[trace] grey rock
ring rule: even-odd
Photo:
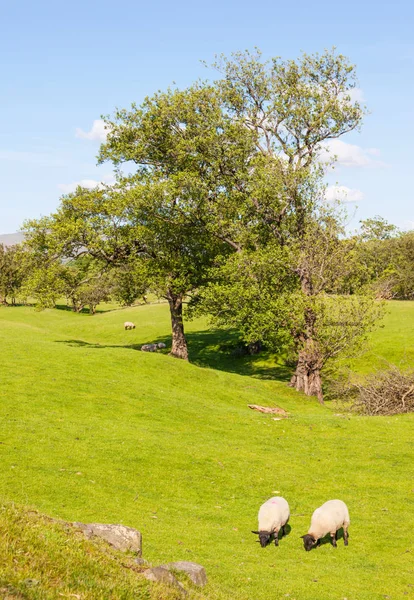
[[[158,343],[157,345],[159,349],[164,349],[166,348],[166,344],[164,343]]]
[[[143,574],[145,578],[151,581],[155,582],[159,582],[175,586],[176,587],[180,587],[177,580],[171,572],[167,569],[159,566],[160,567],[155,567],[145,570]]]
[[[196,563],[187,561],[176,561],[178,562],[169,563],[165,565],[162,565],[162,568],[168,569],[172,569],[185,572],[193,582],[196,586],[204,586],[207,582],[207,578],[206,573],[204,567]]]
[[[72,524],[80,529],[81,529],[86,537],[90,538],[93,536],[100,537],[117,549],[123,551],[132,551],[141,556],[142,552],[142,536],[140,532],[132,528],[123,525],[101,524],[95,523],[87,524],[76,522]]]

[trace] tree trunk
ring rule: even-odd
[[[323,360],[315,340],[316,334],[315,328],[316,322],[316,315],[310,304],[305,310],[305,325],[304,330],[297,337],[300,349],[295,372],[292,377],[289,385],[309,396],[316,396],[321,404],[323,404],[323,397],[321,371],[323,364]],[[302,268],[298,273],[300,278],[302,291],[306,296],[311,297],[314,292],[311,278],[306,268]]]
[[[72,310],[77,313],[81,313],[84,307],[84,305],[73,301],[73,303]]]
[[[172,329],[172,344],[171,355],[181,359],[188,360],[188,351],[187,342],[184,333],[184,328],[182,312],[183,308],[183,296],[180,294],[175,294],[170,291],[167,294],[167,299],[169,304],[171,317]]]
[[[321,372],[321,361],[315,348],[312,340],[307,340],[303,349],[299,353],[298,360],[295,372],[290,381],[290,386],[295,388],[298,391],[304,392],[307,396],[316,396],[321,404],[323,404],[323,398]]]

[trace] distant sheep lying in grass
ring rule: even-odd
[[[154,352],[158,350],[159,349],[166,348],[166,344],[162,343],[154,343],[150,344],[146,344],[142,346],[141,347],[141,351],[152,352]]]
[[[338,539],[337,533],[339,529],[343,528],[344,545],[348,546],[348,528],[350,521],[348,509],[344,502],[340,500],[332,500],[325,503],[314,511],[311,520],[311,524],[307,535],[302,536],[304,543],[304,547],[306,551],[311,550],[318,542],[322,538],[328,533],[330,533],[333,547],[337,546],[336,540]]]
[[[124,329],[126,330],[135,329],[135,324],[131,322],[125,322],[124,325]]]
[[[275,545],[278,546],[279,540],[278,534],[281,529],[282,531],[282,536],[286,534],[285,528],[290,516],[290,511],[288,503],[283,497],[272,497],[260,507],[258,515],[258,531],[251,531],[255,534],[258,534],[261,547],[266,547],[271,540],[272,536],[274,537]]]
[[[153,352],[157,351],[158,347],[157,344],[146,344],[142,346],[141,347],[141,351],[149,352]]]

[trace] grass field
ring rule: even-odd
[[[210,582],[203,592],[205,598],[233,598],[237,600],[261,600],[266,598],[360,600],[414,598],[413,562],[414,498],[414,415],[372,418],[345,415],[334,405],[319,406],[316,400],[306,398],[285,387],[290,370],[269,355],[237,359],[221,348],[233,338],[229,333],[210,331],[202,320],[188,324],[191,365],[166,355],[136,352],[142,343],[169,340],[168,309],[162,304],[101,313],[92,317],[59,310],[38,312],[26,307],[0,308],[1,379],[0,398],[0,494],[4,500],[34,507],[47,515],[71,521],[125,523],[143,533],[144,557],[154,563],[188,559],[205,565]],[[414,364],[414,303],[391,303],[383,328],[374,333],[371,350],[353,366],[363,374],[385,361]],[[325,499],[342,498],[348,505],[351,517],[349,547],[324,545],[306,554],[299,536],[307,532],[311,514]],[[276,492],[284,496],[291,505],[291,532],[277,547],[261,548],[249,530],[257,528],[257,512],[261,503]],[[281,422],[248,409],[248,403],[281,406],[290,412],[290,418]],[[123,321],[132,319],[138,328],[124,332]],[[127,594],[107,598],[137,598]]]

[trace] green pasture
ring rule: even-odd
[[[369,600],[414,598],[413,558],[414,502],[414,415],[372,418],[349,415],[337,405],[322,406],[286,387],[290,371],[280,360],[267,354],[236,359],[229,348],[236,339],[235,333],[211,330],[201,319],[187,324],[191,363],[184,363],[163,353],[144,353],[137,350],[144,343],[170,340],[168,307],[162,303],[109,311],[92,316],[61,310],[36,311],[29,307],[0,308],[0,494],[4,501],[34,507],[42,513],[69,521],[124,523],[143,532],[144,557],[155,564],[185,559],[198,562],[206,567],[209,583],[202,595],[207,599],[261,600],[285,598],[300,600]],[[391,302],[383,327],[373,334],[370,350],[353,365],[362,375],[387,362],[414,364],[414,302]],[[338,497],[348,503],[351,519],[349,547],[339,541],[337,550],[328,543],[306,554],[300,536],[307,532],[312,511],[326,500]],[[257,528],[258,506],[274,494],[284,495],[291,507],[291,531],[278,547],[261,548],[250,531]],[[283,421],[248,409],[249,403],[285,407],[290,417]],[[135,591],[111,592],[107,598],[137,598]],[[137,329],[124,332],[123,321],[134,320]]]

